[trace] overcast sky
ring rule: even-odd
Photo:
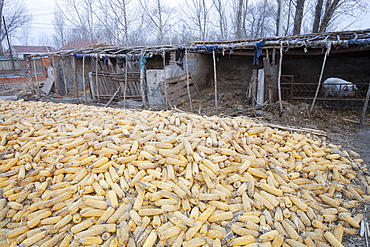
[[[54,34],[52,21],[55,3],[54,4],[55,0],[24,0],[24,1],[33,17],[31,24],[30,35],[30,45],[36,45],[39,41],[45,34],[50,36],[50,37]],[[360,21],[353,24],[348,27],[347,28],[348,24],[343,24],[343,29],[348,30],[358,30],[363,29],[370,28],[370,17],[366,16],[366,12],[360,17]],[[13,38],[12,43],[20,45],[20,42]],[[172,0],[170,1],[171,5],[176,1]]]

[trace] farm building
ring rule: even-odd
[[[15,58],[22,59],[26,59],[27,55],[28,56],[39,54],[46,54],[58,51],[56,49],[50,46],[12,46],[12,52]]]
[[[163,108],[167,106],[174,107],[193,98],[204,88],[214,87],[214,93],[218,94],[225,90],[242,90],[254,106],[283,100],[287,101],[296,99],[309,101],[332,100],[337,98],[324,98],[320,91],[321,82],[329,77],[338,77],[355,83],[359,89],[355,97],[340,100],[361,103],[365,100],[369,74],[366,66],[369,62],[370,44],[370,30],[362,30],[300,35],[295,36],[254,39],[202,42],[178,46],[120,47],[108,45],[95,45],[79,49],[56,52],[48,55],[54,63],[55,75],[55,91],[63,96],[70,92],[77,98],[91,99],[105,104],[109,101],[139,102],[146,108]],[[215,103],[217,109],[217,97],[213,96]]]
[[[356,31],[264,39],[211,42],[197,42],[192,45],[147,47],[119,47],[108,45],[95,45],[83,48],[27,57],[30,87],[37,95],[37,101],[0,99],[0,202],[2,231],[0,246],[198,246],[202,245],[217,246],[348,246],[355,242],[360,246],[367,246],[368,241],[370,177],[368,171],[370,156],[369,129],[349,136],[345,128],[335,136],[342,136],[348,147],[356,140],[356,150],[348,149],[339,144],[332,143],[334,135],[311,126],[295,121],[296,127],[284,126],[243,115],[235,117],[217,115],[218,108],[226,104],[225,94],[239,92],[245,103],[254,107],[283,105],[283,101],[300,99],[310,102],[314,106],[315,101],[363,102],[367,88],[366,71],[369,39],[366,31]],[[322,80],[334,76],[353,81],[359,89],[355,97],[325,97],[320,91]],[[40,57],[49,63],[41,95],[35,62]],[[208,116],[191,105],[200,98],[213,104],[216,116]],[[331,115],[316,105],[311,120],[317,122],[326,117],[331,128],[338,111]],[[145,108],[173,108],[169,111],[133,110],[107,106],[113,102],[124,107],[136,105]],[[68,104],[48,102],[60,97],[90,104]],[[188,104],[192,112],[180,110]],[[273,118],[286,117],[281,114],[272,113]],[[32,82],[33,70],[36,80]]]

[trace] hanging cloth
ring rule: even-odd
[[[254,52],[253,65],[258,65],[259,63],[259,58],[262,54],[262,49],[264,45],[265,41],[261,41],[254,44]]]

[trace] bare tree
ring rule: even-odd
[[[98,8],[94,11],[95,17],[99,20],[100,32],[102,32],[102,36],[109,40],[112,44],[124,45],[126,46],[135,44],[135,40],[137,39],[137,34],[142,34],[144,21],[143,20],[144,13],[145,13],[139,4],[134,5],[134,1],[128,0],[97,0]]]
[[[56,8],[54,11],[54,18],[52,21],[54,28],[54,32],[57,33],[53,36],[54,42],[54,44],[59,48],[65,45],[66,43],[66,35],[65,20],[61,11],[59,10],[61,9]]]
[[[38,44],[41,46],[50,46],[51,42],[52,44],[52,39],[50,35],[44,31],[42,32],[41,33],[38,38]]]
[[[166,4],[164,0],[140,0],[140,3],[143,11],[148,20],[148,22],[150,26],[154,32],[157,41],[155,42],[158,44],[162,44],[164,43],[165,33],[168,31],[170,19],[172,12],[168,4]]]
[[[147,33],[146,19],[145,15],[139,11],[135,11],[135,13],[139,13],[136,16],[135,23],[133,24],[134,28],[130,28],[131,32],[130,30],[129,41],[129,43],[133,45],[139,45],[146,44],[147,42],[146,35],[148,32]],[[138,7],[140,6],[136,6],[136,9],[142,9]]]
[[[320,23],[322,12],[323,4],[324,0],[317,0],[316,3],[314,19],[313,24],[312,32],[314,33],[318,33],[319,29]]]
[[[245,27],[246,22],[246,18],[248,7],[249,0],[233,0],[233,9],[236,10],[232,12],[234,13],[233,19],[234,31],[235,38],[241,38],[246,36],[246,25]]]
[[[3,54],[3,50],[2,41],[6,38],[6,34],[3,23],[3,18],[5,19],[7,28],[8,34],[11,35],[18,29],[24,25],[30,22],[32,18],[23,2],[19,0],[0,0],[0,54]]]
[[[77,34],[81,34],[80,35],[77,40],[91,40],[95,37],[94,30],[94,18],[93,14],[94,2],[96,0],[85,0],[81,1],[75,0],[65,0],[62,5],[57,3],[58,8],[61,12],[66,21],[77,29],[82,30]]]
[[[301,30],[303,16],[305,0],[296,0],[296,9],[294,18],[294,22],[293,35],[300,34]]]
[[[28,46],[32,44],[30,38],[30,28],[31,28],[30,24],[26,24],[20,27],[20,28],[16,30],[16,34],[14,35],[21,44],[21,45],[26,46]]]
[[[246,19],[248,24],[249,30],[249,37],[254,38],[265,37],[269,35],[274,35],[275,32],[274,23],[276,23],[277,10],[276,1],[266,0],[256,2],[250,5],[248,12],[248,14]]]
[[[197,32],[199,34],[195,34],[195,38],[202,40],[207,40],[208,38],[210,22],[209,18],[211,7],[205,0],[191,0],[185,1],[185,5],[183,5],[181,9],[182,9],[184,16],[183,22],[186,23],[191,31]]]
[[[325,32],[331,27],[329,26],[334,26],[345,18],[348,17],[352,17],[352,15],[360,11],[364,11],[366,8],[366,1],[360,0],[316,0],[316,3],[314,15],[314,20],[312,24],[312,32],[316,33],[319,32]]]
[[[227,25],[228,21],[228,17],[226,12],[226,8],[228,5],[226,1],[227,0],[211,0],[213,1],[213,5],[216,12],[216,16],[217,24],[214,24],[218,29],[216,37],[218,39],[223,39],[223,40],[228,38],[228,27]]]

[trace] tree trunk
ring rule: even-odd
[[[312,32],[314,33],[318,33],[321,20],[323,4],[323,0],[317,0],[315,11],[315,15],[313,25]]]
[[[304,8],[305,0],[297,0],[296,10],[295,13],[294,22],[293,35],[295,35],[300,34],[301,30],[302,21],[303,17],[303,12]]]
[[[321,23],[320,27],[319,32],[325,32],[327,29],[329,25],[330,21],[331,21],[335,11],[337,8],[340,1],[341,0],[333,0],[333,1],[330,5],[328,0],[327,9],[325,10],[325,14]]]
[[[250,0],[246,0],[245,3],[245,7],[243,15],[242,27],[244,36],[247,37],[246,22],[248,7],[248,1]]]
[[[238,5],[236,21],[236,38],[242,38],[242,22],[243,6],[244,0],[238,0]]]
[[[277,0],[278,8],[277,16],[276,21],[276,31],[275,35],[278,36],[279,36],[279,30],[280,14],[281,9],[280,6],[280,2],[285,0]]]
[[[286,19],[287,19],[287,23],[285,31],[285,36],[286,36],[290,35],[289,31],[292,12],[291,10],[292,8],[292,0],[289,0],[288,11],[288,15]]]

